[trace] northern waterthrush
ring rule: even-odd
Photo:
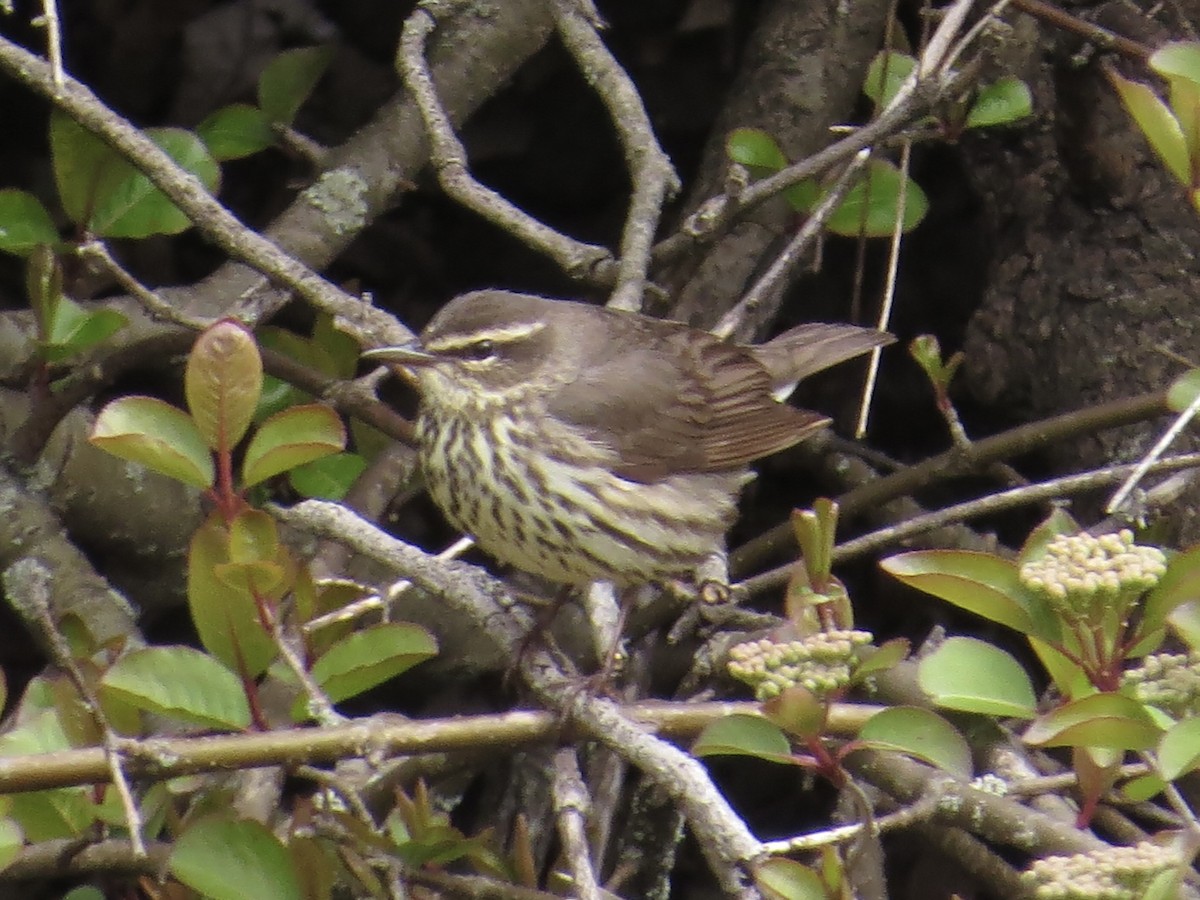
[[[889,334],[848,325],[803,324],[762,345],[738,345],[686,325],[585,304],[494,290],[461,295],[442,308],[414,344],[370,350],[364,356],[411,372],[422,396],[417,426],[420,460],[431,497],[448,518],[497,560],[565,586],[605,579],[623,585],[646,582],[694,581],[697,570],[724,555],[724,536],[735,518],[737,495],[750,478],[749,463],[793,445],[828,424],[826,417],[784,404],[799,379],[892,341]]]

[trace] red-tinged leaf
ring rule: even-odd
[[[1029,744],[1048,747],[1065,746],[1093,747],[1116,750],[1147,750],[1158,742],[1161,731],[1141,704],[1125,696],[1111,693],[1099,693],[1071,702],[1039,717],[1027,729],[1022,738]]]
[[[196,531],[189,548],[188,567],[188,602],[194,625],[205,649],[232,670],[244,677],[256,677],[266,670],[278,653],[274,642],[261,623],[257,605],[248,587],[241,582],[231,583],[218,576],[219,567],[230,564],[229,534],[220,519],[213,515]]]
[[[262,386],[262,361],[253,338],[241,323],[226,319],[213,324],[199,336],[189,356],[185,373],[185,389],[188,406],[207,445],[215,451],[231,451],[245,434],[251,422]]]
[[[247,508],[238,513],[229,526],[230,558],[231,562],[244,563],[265,561],[276,562],[280,551],[277,521],[269,514],[261,510]]]
[[[762,707],[764,717],[787,733],[803,739],[815,738],[821,735],[826,725],[828,711],[826,704],[810,691],[800,686],[796,685],[785,689],[778,695],[764,702]]]
[[[157,646],[134,651],[123,656],[110,667],[101,680],[101,689],[119,695],[124,701],[137,708],[169,718],[208,728],[239,730],[250,726],[250,710],[241,683],[234,673],[210,656],[192,648],[179,646]]]
[[[172,874],[182,883],[212,900],[303,900],[304,894],[288,851],[267,828],[259,822],[212,817],[195,823],[180,835],[171,853],[169,867]]]
[[[913,707],[895,707],[881,711],[869,719],[860,732],[858,742],[864,748],[899,752],[935,766],[963,780],[969,780],[973,773],[970,749],[962,735],[946,720],[929,710]]]
[[[215,474],[212,457],[192,419],[181,410],[155,398],[133,396],[121,398],[108,404],[98,415],[89,439],[92,444],[117,457],[139,463],[157,472],[202,489],[212,486]]]
[[[247,449],[242,468],[242,481],[244,486],[251,486],[289,469],[344,450],[346,438],[344,425],[333,409],[319,404],[312,404],[288,409],[269,418],[258,428]]]
[[[691,749],[693,755],[699,757],[721,755],[733,755],[748,756],[784,764],[795,764],[788,740],[779,727],[764,718],[757,716],[735,714],[714,721],[704,729]]]

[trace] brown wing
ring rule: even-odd
[[[587,358],[578,378],[565,386],[550,402],[549,413],[586,431],[593,440],[611,448],[616,456],[614,471],[634,481],[650,483],[676,473],[721,471],[740,468],[759,458],[787,448],[829,422],[825,417],[792,408],[773,399],[770,374],[747,348],[729,344],[703,332],[668,323],[648,323],[628,316],[608,322],[610,328],[622,328],[621,340],[603,342],[607,358]],[[624,349],[614,357],[611,352],[615,343]]]

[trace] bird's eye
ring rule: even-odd
[[[471,360],[481,361],[496,357],[496,350],[495,343],[491,340],[484,339],[475,342],[466,348],[466,354]]]

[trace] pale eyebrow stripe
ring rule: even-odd
[[[507,343],[529,337],[543,330],[547,324],[543,322],[532,322],[476,331],[467,337],[455,336],[428,343],[426,349],[435,352],[450,351],[468,346],[481,340],[490,340],[500,343]]]

